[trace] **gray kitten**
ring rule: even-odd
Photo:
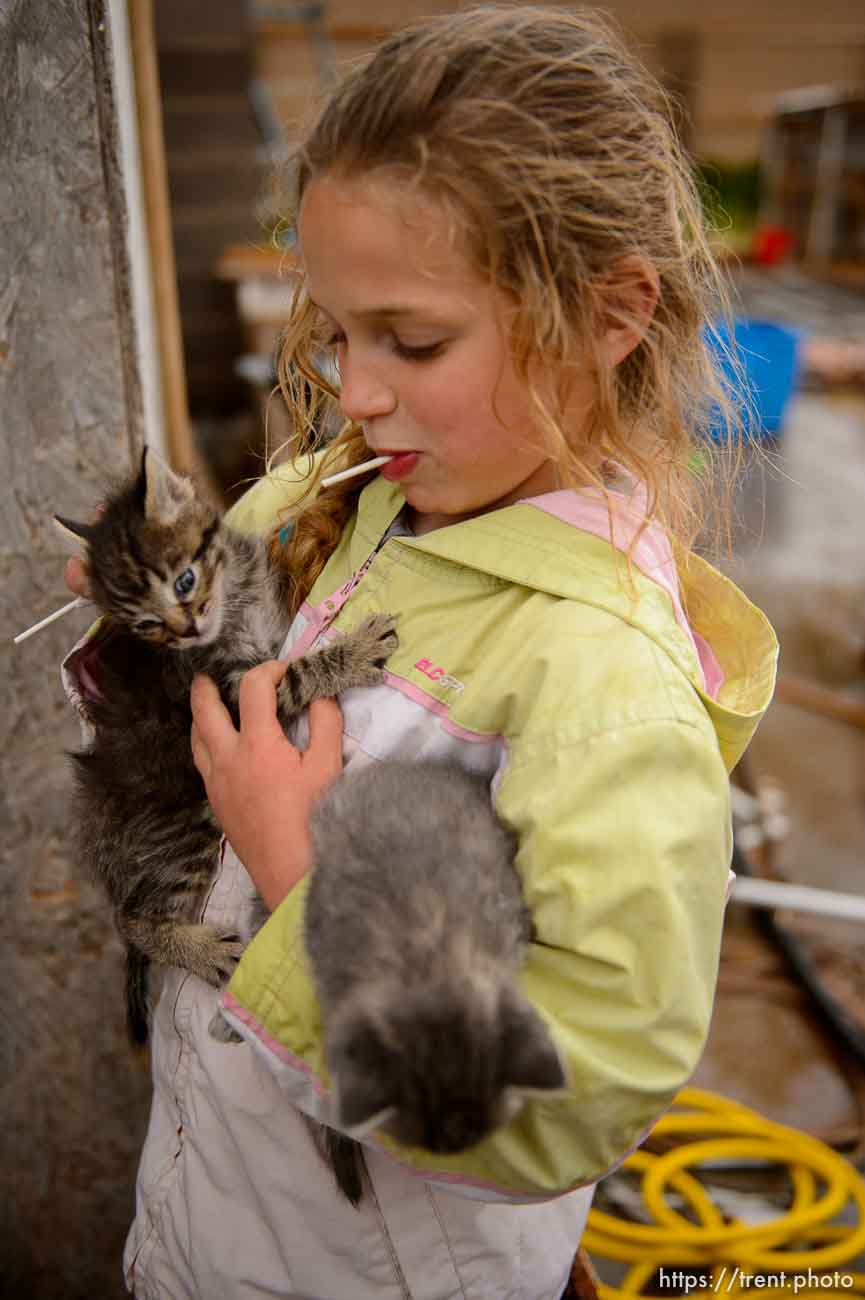
[[[98,521],[82,525],[56,515],[57,524],[83,548],[95,603],[108,617],[108,630],[91,670],[98,678],[98,698],[88,698],[83,707],[95,733],[87,750],[75,756],[78,791],[78,838],[81,855],[104,884],[114,907],[118,929],[127,946],[127,1011],[131,1036],[140,1043],[147,1039],[147,973],[150,962],[184,968],[218,988],[231,973],[243,947],[237,935],[198,923],[198,914],[216,866],[220,835],[191,755],[189,689],[195,672],[213,677],[236,723],[239,681],[246,670],[278,654],[288,629],[288,595],[280,571],[269,562],[265,541],[232,531],[196,493],[192,483],[146,451],[138,475],[110,496]],[[385,661],[397,643],[392,618],[378,614],[327,648],[291,662],[277,692],[280,721],[287,723],[315,698],[380,682]]]
[[[567,1085],[562,1064],[545,1023],[519,989],[518,974],[531,927],[514,861],[516,841],[492,810],[488,784],[456,767],[427,761],[414,764],[378,762],[347,774],[319,801],[312,819],[314,863],[305,914],[305,939],[323,1017],[325,1050],[333,1085],[338,1127],[359,1136],[378,1127],[404,1143],[443,1153],[462,1152],[517,1115],[528,1095],[556,1093]],[[360,1147],[330,1130],[326,1149],[342,1190],[356,1204],[362,1193]]]

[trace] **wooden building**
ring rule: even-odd
[[[270,179],[280,147],[293,138],[317,99],[345,62],[370,50],[382,37],[411,18],[456,7],[453,0],[251,0],[247,5],[231,0],[153,0],[186,367],[192,415],[230,410],[245,400],[245,386],[235,367],[244,346],[233,287],[216,270],[227,245],[267,246],[269,221],[278,214],[279,200]],[[817,7],[807,0],[726,0],[722,7],[682,5],[680,0],[608,0],[601,5],[651,68],[680,100],[685,138],[694,156],[728,168],[756,163],[780,94],[807,86],[865,81],[865,15],[845,0],[825,0]]]
[[[865,264],[865,81],[855,86],[825,86],[791,93],[779,99],[774,119],[765,132],[763,157],[764,195],[762,217],[765,222],[779,225],[794,238],[796,255],[812,263],[849,262]]]

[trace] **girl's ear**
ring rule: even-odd
[[[617,366],[635,349],[645,336],[657,306],[660,294],[660,277],[654,266],[646,259],[634,253],[615,262],[601,279],[597,287],[601,325],[599,347],[601,356],[611,368]]]

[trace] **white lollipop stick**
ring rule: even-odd
[[[322,486],[326,487],[379,467],[389,462],[393,457],[389,455],[383,455],[335,474],[325,477],[322,481]],[[62,617],[73,609],[89,603],[84,598],[78,597],[13,638],[13,643],[20,643],[43,628]]]
[[[13,643],[20,643],[42,629],[78,607],[91,603],[82,597],[76,597],[75,599],[52,613],[13,638]]]
[[[324,487],[342,481],[383,465],[394,458],[390,455],[383,455],[370,460],[324,478],[320,483]]]

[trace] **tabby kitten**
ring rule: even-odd
[[[379,762],[349,772],[324,795],[312,815],[313,868],[305,911],[305,942],[322,1011],[325,1051],[335,1096],[335,1123],[357,1137],[379,1128],[404,1143],[443,1153],[461,1152],[516,1116],[528,1095],[558,1092],[567,1085],[562,1064],[546,1026],[519,989],[518,974],[531,927],[514,861],[516,841],[491,808],[488,784],[454,766],[425,761],[414,764]],[[356,1205],[362,1194],[362,1159],[359,1145],[330,1130],[326,1148],[341,1188]]]
[[[265,541],[235,532],[196,493],[192,483],[145,450],[137,477],[112,494],[97,522],[84,525],[56,515],[57,525],[83,548],[95,603],[108,616],[96,663],[98,692],[83,705],[94,734],[89,747],[74,757],[77,773],[80,854],[106,886],[127,951],[127,1012],[131,1036],[139,1043],[148,1038],[147,971],[151,962],[184,968],[218,988],[231,973],[244,946],[236,934],[198,923],[196,918],[216,865],[221,836],[191,755],[189,689],[195,672],[213,677],[236,723],[240,679],[247,669],[278,655],[288,629],[287,594],[279,572],[269,564]],[[287,723],[317,697],[380,682],[385,660],[397,644],[392,619],[380,614],[322,650],[291,662],[278,690],[279,719]]]

